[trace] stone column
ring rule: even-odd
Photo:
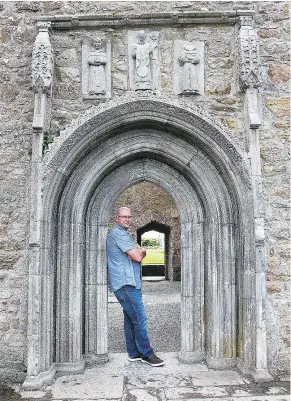
[[[78,222],[76,217],[72,219],[73,212],[63,216],[70,205],[66,204],[59,211],[58,239],[59,237],[58,250],[57,271],[56,290],[57,288],[56,305],[56,367],[58,371],[67,372],[81,372],[84,368],[84,362],[82,354],[82,326],[83,304],[83,279],[85,260],[85,241],[84,224]],[[67,198],[71,199],[71,194],[66,194]]]
[[[204,340],[205,336],[204,319],[204,254],[203,231],[203,223],[191,221],[185,221],[181,223],[181,316],[181,350],[179,354],[179,359],[185,363],[193,363],[201,361],[205,359],[205,355]]]
[[[221,217],[217,216],[206,228],[206,237],[208,241],[206,252],[207,263],[206,264],[206,291],[205,296],[206,312],[205,316],[208,328],[206,341],[207,347],[207,355],[206,360],[209,367],[216,369],[229,369],[236,366],[236,297],[235,274],[235,261],[233,241],[234,240],[233,225],[231,222],[223,222]]]
[[[66,266],[69,272],[68,276],[69,278],[69,299],[66,301],[70,304],[68,308],[69,312],[69,358],[68,362],[81,369],[83,365],[82,350],[82,315],[83,293],[83,288],[84,256],[85,245],[84,240],[85,236],[84,231],[84,227],[81,223],[75,222],[71,228],[70,257],[70,262],[68,266]]]
[[[35,94],[35,102],[33,124],[33,130],[30,191],[30,218],[29,241],[29,273],[28,316],[27,377],[23,385],[26,389],[40,388],[42,384],[51,380],[54,373],[50,369],[52,362],[51,341],[52,327],[48,327],[48,336],[46,328],[42,323],[52,322],[51,315],[53,308],[52,302],[53,298],[50,271],[42,268],[40,260],[41,252],[42,196],[42,160],[43,136],[48,131],[50,123],[50,106],[53,71],[53,53],[49,37],[50,23],[43,22],[38,23],[39,31],[35,41],[32,57],[32,81]],[[39,377],[39,372],[46,372]]]
[[[102,225],[92,224],[92,221],[97,222],[97,217],[93,212],[93,218],[91,212],[87,217],[87,249],[88,247],[85,275],[85,354],[86,364],[90,365],[96,363],[106,362],[108,360],[107,309],[107,272],[106,249],[106,238],[108,229],[107,225]]]
[[[255,266],[250,266],[248,270],[244,272],[242,277],[244,297],[243,302],[244,334],[244,339],[243,356],[239,366],[244,373],[251,374],[256,381],[265,381],[271,379],[267,369],[267,361],[266,332],[264,318],[264,313],[266,293],[266,265],[265,246],[264,223],[264,215],[261,191],[262,180],[260,156],[259,128],[261,124],[261,118],[258,104],[259,90],[261,85],[260,72],[259,43],[256,33],[253,27],[253,21],[252,17],[240,17],[238,31],[239,69],[239,76],[240,88],[245,94],[245,114],[252,186],[254,219],[253,221],[254,225],[253,229],[255,244],[255,250],[248,250],[255,262]]]

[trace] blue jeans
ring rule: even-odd
[[[124,329],[127,352],[130,357],[133,357],[138,355],[145,356],[151,355],[153,352],[149,339],[146,326],[147,318],[142,299],[142,294],[141,289],[137,289],[133,286],[125,285],[114,293],[123,309],[124,317]]]

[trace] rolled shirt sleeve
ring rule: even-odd
[[[122,232],[121,229],[118,233],[118,236],[115,232],[113,236],[113,237],[116,243],[116,244],[124,253],[128,251],[129,250],[134,249],[136,248],[136,244],[128,232],[124,230]]]

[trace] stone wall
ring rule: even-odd
[[[267,309],[268,357],[270,372],[275,375],[288,371],[290,342],[289,319],[289,270],[290,261],[289,230],[289,126],[289,2],[184,2],[4,2],[0,4],[0,93],[1,137],[0,160],[1,170],[0,219],[0,369],[2,377],[17,380],[24,380],[26,360],[27,306],[28,279],[27,258],[31,140],[34,100],[31,83],[31,64],[33,43],[37,34],[36,22],[39,17],[48,15],[110,13],[138,14],[197,10],[222,11],[249,8],[253,7],[255,11],[255,27],[260,39],[263,84],[260,90],[260,105],[263,123],[260,129],[261,157],[264,180],[262,190],[265,203],[265,223],[268,257]],[[231,137],[247,150],[243,104],[243,94],[238,90],[234,38],[235,28],[231,25],[210,24],[176,27],[151,26],[145,29],[159,30],[160,56],[160,71],[159,92],[166,96],[173,97],[173,78],[171,69],[173,57],[173,41],[179,39],[205,41],[205,95],[183,97],[186,104],[201,107],[223,124]],[[127,32],[133,28],[111,28],[85,31],[81,29],[67,30],[54,30],[50,36],[55,56],[55,68],[51,130],[44,144],[44,149],[69,124],[83,113],[104,100],[83,100],[81,84],[81,45],[84,35],[94,38],[101,36],[110,37],[112,46],[112,98],[130,94],[127,67]]]
[[[284,372],[288,364],[290,348],[290,324],[288,315],[290,310],[290,233],[289,228],[290,220],[290,188],[288,182],[290,175],[289,155],[290,139],[289,133],[290,125],[290,110],[289,87],[290,74],[288,45],[285,39],[286,33],[290,31],[287,26],[289,5],[276,3],[266,3],[259,7],[259,13],[257,17],[258,30],[261,46],[261,56],[264,69],[264,84],[262,92],[262,106],[264,118],[264,122],[260,131],[261,149],[261,157],[263,173],[263,191],[265,211],[265,223],[268,257],[268,270],[267,274],[268,310],[274,309],[276,316],[276,320],[268,313],[267,324],[270,347],[268,351],[269,356],[268,361],[272,371]]]

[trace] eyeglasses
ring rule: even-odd
[[[131,216],[123,216],[119,215],[118,217],[126,219],[130,219],[133,217]]]

